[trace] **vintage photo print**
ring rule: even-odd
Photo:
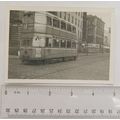
[[[31,82],[46,83],[87,83],[98,83],[96,82],[105,83],[109,83],[110,81],[111,67],[110,60],[112,52],[112,47],[113,35],[113,30],[112,28],[114,24],[112,20],[113,16],[113,9],[107,8],[75,8],[69,8],[64,10],[63,8],[57,9],[50,8],[50,9],[43,7],[43,9],[9,9],[9,35],[8,39],[9,43],[8,48],[8,82],[13,81],[25,82],[27,81]]]

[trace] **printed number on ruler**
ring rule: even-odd
[[[2,100],[2,113],[4,113],[7,115],[29,115],[52,116],[56,115],[59,116],[120,116],[120,88],[102,87],[37,87],[21,87],[17,86],[19,87],[6,87],[4,90],[4,96]]]

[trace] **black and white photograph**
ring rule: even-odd
[[[9,11],[9,30],[8,61],[8,79],[14,79],[35,80],[49,81],[53,80],[66,81],[72,80],[83,81],[109,81],[110,79],[110,57],[111,53],[112,33],[112,9],[102,8],[94,8],[94,10],[79,10],[75,11],[75,10],[71,11],[65,10],[46,10],[40,11],[42,10],[19,10],[15,9]]]

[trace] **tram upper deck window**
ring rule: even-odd
[[[59,40],[55,39],[53,39],[53,48],[59,48]]]
[[[59,20],[55,19],[53,19],[53,27],[55,27],[59,28],[60,27],[60,23]]]
[[[66,46],[66,41],[65,40],[61,40],[61,48],[65,48]]]
[[[71,48],[71,41],[69,40],[67,40],[67,48]]]
[[[66,23],[62,21],[61,22],[61,29],[67,30],[66,29]]]
[[[71,32],[71,25],[69,24],[67,24],[67,30]]]
[[[52,25],[52,18],[48,16],[47,17],[47,25]]]

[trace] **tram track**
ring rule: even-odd
[[[68,65],[66,65],[67,67],[65,69],[65,67],[62,69],[60,69],[50,72],[40,75],[40,78],[45,79],[45,77],[52,74],[56,74],[64,71],[68,71],[73,69],[77,69],[78,68],[78,64],[76,64],[76,61],[69,61],[68,64],[72,63],[70,64],[74,66],[68,67]],[[85,67],[84,66],[89,64],[89,62],[87,61],[85,62],[83,63],[85,64],[82,64],[81,68]],[[96,58],[90,65],[95,64],[97,62],[99,61],[96,61]],[[102,57],[101,60],[103,59]],[[81,60],[81,59],[80,58],[80,60]]]
[[[86,74],[86,72],[89,71],[87,74],[89,73],[89,72],[93,74],[95,73],[97,68],[99,69],[102,68],[103,70],[101,74],[103,74],[105,73],[104,68],[105,70],[106,65],[103,66],[103,63],[101,66],[101,63],[102,61],[106,63],[106,59],[107,61],[109,58],[109,56],[103,55],[104,56],[100,55],[96,56],[97,55],[91,55],[87,56],[83,55],[84,56],[78,56],[78,59],[75,61],[71,61],[61,62],[49,64],[41,65],[43,64],[31,65],[27,65],[21,64],[20,59],[10,58],[9,65],[9,79],[42,79],[70,79],[68,78],[76,79],[75,73],[77,75],[78,79],[82,79],[81,78],[81,73],[83,77],[85,76],[82,74]],[[96,66],[96,69],[95,67],[93,68],[92,66]],[[14,67],[13,65],[14,63]],[[79,73],[80,75],[78,75]],[[80,78],[78,77],[80,76]],[[107,63],[108,65],[108,62]],[[96,65],[93,65],[94,64]]]

